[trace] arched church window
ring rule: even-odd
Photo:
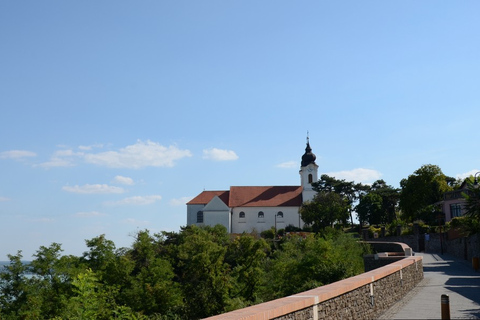
[[[245,211],[244,213],[243,211],[239,213],[239,218],[241,219],[245,218]]]
[[[277,217],[279,218],[283,218],[284,216],[282,211],[280,211],[277,213]]]
[[[263,219],[264,217],[264,213],[265,212],[262,211],[258,212],[258,217],[259,219]]]
[[[310,185],[313,181],[313,176],[314,175],[310,174],[308,176],[308,183],[310,183]]]
[[[198,211],[197,214],[197,223],[203,223],[204,221],[204,216],[203,211]]]

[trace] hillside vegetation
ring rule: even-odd
[[[86,241],[88,250],[81,256],[62,256],[61,244],[54,243],[47,247],[40,247],[31,263],[23,264],[21,252],[9,256],[11,262],[0,272],[0,319],[197,319],[296,293],[355,275],[363,272],[363,255],[365,248],[349,235],[328,229],[318,234],[288,235],[275,241],[248,234],[232,236],[221,226],[203,228],[192,226],[183,229],[177,233],[150,234],[148,230],[137,232],[131,248],[116,248],[114,243],[103,235]]]

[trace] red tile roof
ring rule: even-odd
[[[232,186],[230,189],[229,207],[267,207],[290,206],[301,206],[302,202],[302,186],[263,186],[238,187]]]
[[[302,186],[232,186],[229,191],[204,191],[186,204],[203,204],[205,205],[212,200],[214,196],[219,196],[222,201],[230,207],[267,207],[290,206],[301,206],[302,202]]]
[[[214,196],[218,196],[224,203],[228,205],[229,199],[229,191],[204,191],[197,196],[187,203],[187,205],[192,204],[201,204],[205,205],[211,201],[214,197]]]

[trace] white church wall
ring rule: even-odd
[[[219,224],[223,226],[227,229],[228,232],[230,232],[230,213],[227,209],[227,211],[209,211],[205,210],[204,213],[204,225],[213,226]]]
[[[197,223],[197,212],[202,211],[203,211],[204,207],[206,206],[204,205],[198,204],[200,205],[187,205],[187,225],[190,225],[195,224],[202,225]]]
[[[238,207],[232,209],[232,233],[252,232],[254,230],[261,232],[270,229],[276,225],[277,229],[284,229],[286,226],[291,225],[298,227],[303,227],[304,223],[300,219],[298,211],[299,207]],[[239,217],[241,212],[245,213],[244,218]],[[259,218],[259,212],[263,212],[263,218]],[[283,213],[283,219],[278,215],[279,211]]]

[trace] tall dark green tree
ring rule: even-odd
[[[133,263],[133,267],[129,276],[129,282],[127,287],[123,289],[122,297],[127,300],[133,311],[143,312],[146,314],[170,314],[180,309],[182,304],[182,298],[180,286],[174,279],[175,275],[171,264],[169,260],[161,254],[159,245],[157,239],[149,234],[148,229],[137,233],[132,250],[128,252],[128,257]]]
[[[438,212],[437,203],[443,199],[443,193],[453,190],[449,183],[453,178],[447,177],[438,166],[429,164],[421,167],[406,179],[402,179],[400,183],[401,189],[400,200],[399,205],[403,216],[407,221],[422,220],[428,223],[434,223]]]
[[[363,185],[360,183],[356,183],[352,181],[347,181],[343,179],[337,179],[333,177],[323,174],[318,181],[312,184],[314,190],[318,192],[332,192],[336,193],[346,200],[348,207],[348,212],[350,220],[353,225],[353,205],[359,198],[363,194],[368,190],[368,186]],[[347,222],[347,218],[344,218],[343,223],[346,224]]]
[[[304,203],[300,209],[301,219],[307,224],[312,226],[312,228],[316,233],[328,227],[333,227],[335,223],[342,223],[348,218],[349,212],[349,204],[347,199],[339,194],[334,192],[329,192],[323,191],[317,193],[312,201]]]
[[[260,298],[259,293],[265,273],[263,266],[267,253],[271,250],[265,239],[256,239],[251,235],[247,234],[243,234],[230,241],[225,258],[230,267],[230,273],[235,284],[231,287],[230,296],[237,301],[235,303],[245,306],[256,303]]]
[[[177,258],[177,270],[187,310],[187,318],[192,319],[198,319],[214,315],[223,312],[229,305],[229,293],[232,283],[232,278],[228,272],[229,266],[225,260],[225,256],[227,249],[229,240],[229,236],[226,230],[223,226],[217,225],[218,226],[201,228],[193,226],[184,229],[181,235],[180,242],[175,249],[175,254]]]
[[[384,180],[376,180],[368,190],[366,194],[362,195],[356,208],[359,220],[362,223],[367,222],[370,224],[383,224],[390,223],[396,219],[396,209],[399,198],[399,190],[387,185]]]
[[[381,196],[374,192],[370,192],[360,198],[360,200],[356,208],[356,213],[357,211],[359,221],[361,225],[365,224],[367,222],[372,225],[374,224],[378,224],[382,222],[382,214],[383,200]]]
[[[52,243],[49,247],[41,246],[34,255],[35,259],[30,263],[30,271],[37,276],[32,279],[32,286],[38,289],[34,291],[39,295],[37,301],[41,306],[41,313],[48,318],[53,318],[62,314],[66,306],[67,301],[67,297],[71,294],[73,289],[71,284],[72,278],[71,270],[69,270],[68,256],[62,257],[61,254],[63,250],[59,243]]]

